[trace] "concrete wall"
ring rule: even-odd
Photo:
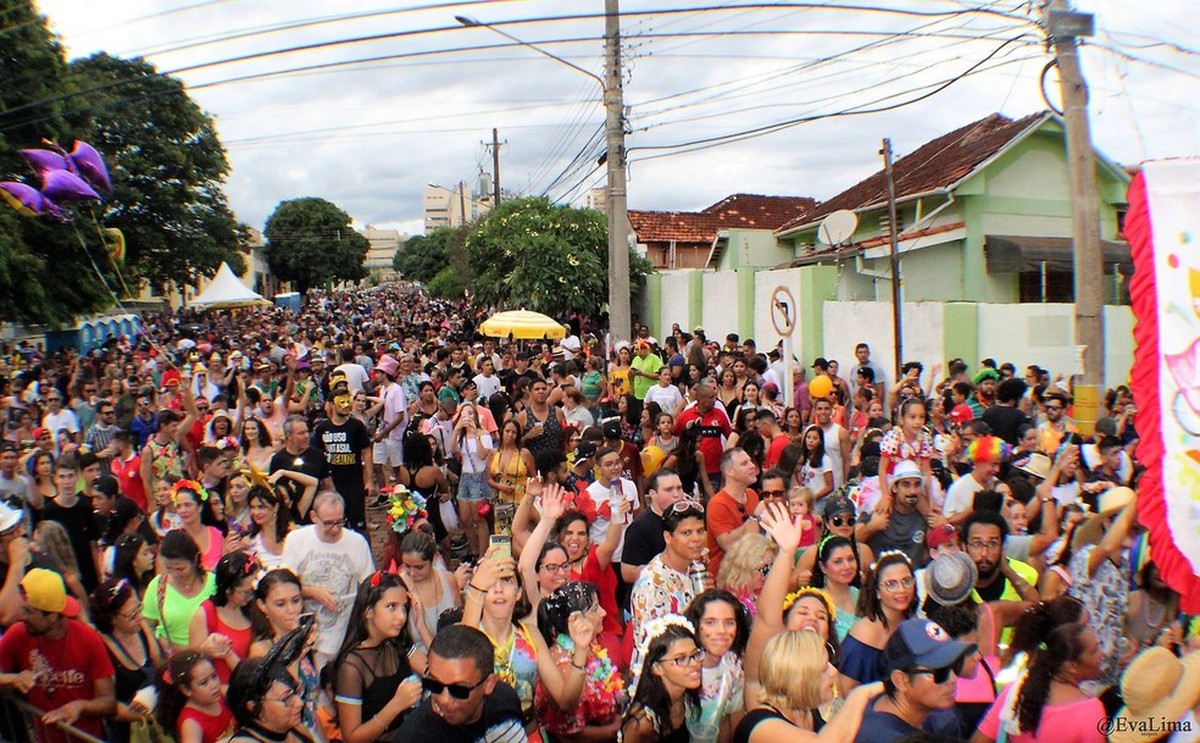
[[[742,333],[739,321],[739,305],[738,272],[724,271],[722,272],[706,272],[702,274],[702,310],[699,324],[705,329],[707,337],[722,343],[727,333]]]
[[[659,314],[656,327],[655,322],[650,322],[652,332],[658,339],[668,334],[674,322],[690,331],[690,287],[692,271],[660,272],[661,284]]]
[[[1057,374],[1071,375],[1079,372],[1075,342],[1073,304],[986,304],[920,302],[903,304],[904,360],[920,360],[928,366],[960,355],[974,368],[982,357],[1011,362],[1019,368],[1035,363]],[[824,341],[820,355],[839,361],[844,366],[853,363],[854,346],[861,341],[871,345],[871,358],[885,368],[890,380],[893,373],[892,315],[890,302],[839,302],[824,302],[823,315]],[[1134,321],[1131,309],[1125,306],[1105,306],[1106,388],[1128,382],[1134,348],[1132,333]]]

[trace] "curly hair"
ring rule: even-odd
[[[753,533],[744,535],[735,541],[730,547],[721,563],[716,580],[716,586],[735,594],[754,590],[754,578],[763,563],[770,565],[778,550],[773,540],[762,534]]]

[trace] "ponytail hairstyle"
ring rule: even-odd
[[[160,545],[159,556],[164,559],[182,560],[192,564],[196,575],[202,580],[205,578],[206,572],[201,560],[201,554],[198,546],[189,534],[181,529],[172,529],[165,534]]]
[[[1032,653],[1027,676],[1018,693],[1016,704],[1016,712],[1019,729],[1025,733],[1036,734],[1044,707],[1048,701],[1052,679],[1059,674],[1067,663],[1079,660],[1085,650],[1085,634],[1091,630],[1085,621],[1060,625],[1050,630]]]
[[[852,552],[856,567],[855,580],[851,581],[851,586],[859,581],[862,571],[857,546],[851,539],[831,534],[826,536],[818,543],[816,556],[809,585],[818,588],[826,588],[826,577],[823,567],[835,550],[844,547],[849,548]]]
[[[1013,656],[1019,653],[1025,653],[1032,656],[1053,629],[1062,625],[1078,623],[1086,620],[1086,608],[1078,599],[1066,595],[1047,602],[1040,602],[1029,607],[1020,618],[1014,629],[1008,650]]]
[[[214,606],[219,607],[225,606],[228,602],[230,592],[234,590],[244,581],[253,581],[258,567],[256,561],[245,551],[239,549],[222,556],[215,567],[215,592],[212,598]],[[248,602],[241,610],[245,616],[249,618]]]
[[[194,680],[193,676],[197,668],[206,663],[211,667],[211,661],[203,654],[190,650],[184,650],[170,658],[166,665],[157,675],[156,684],[158,692],[157,718],[164,729],[177,734],[177,726],[179,717],[188,700],[188,696],[184,693],[183,688],[190,688]]]

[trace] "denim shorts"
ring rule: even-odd
[[[474,473],[464,473],[460,475],[458,494],[459,500],[476,502],[487,500],[490,494],[490,489],[488,485],[486,472]]]

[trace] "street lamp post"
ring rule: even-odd
[[[609,282],[608,297],[610,344],[629,339],[632,325],[630,302],[628,217],[627,211],[625,134],[623,110],[623,86],[621,69],[619,0],[605,0],[606,15],[605,78],[601,77],[573,63],[490,24],[463,16],[455,16],[455,20],[464,26],[485,28],[589,77],[601,86],[606,113],[606,136],[607,202]]]

